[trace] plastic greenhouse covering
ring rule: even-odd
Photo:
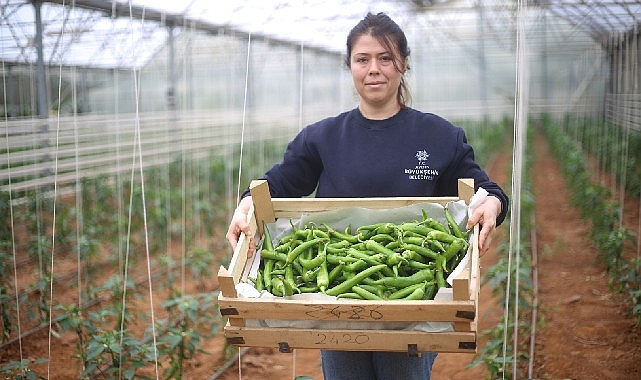
[[[183,299],[190,276],[208,278],[213,258],[226,255],[228,246],[221,236],[245,186],[282,158],[283,150],[295,134],[309,124],[355,107],[359,100],[345,61],[347,33],[369,12],[385,12],[405,30],[411,51],[407,79],[413,108],[438,114],[463,127],[482,166],[498,153],[508,151],[505,163],[512,164],[506,186],[512,202],[505,232],[506,257],[511,260],[530,248],[530,242],[521,243],[529,223],[527,186],[535,174],[527,170],[532,133],[553,124],[573,142],[558,149],[582,158],[568,170],[573,178],[582,179],[579,168],[588,164],[598,181],[613,177],[604,190],[582,185],[590,202],[607,194],[619,208],[592,222],[611,228],[589,237],[607,236],[599,250],[633,248],[637,263],[641,249],[641,223],[630,226],[625,214],[636,223],[640,217],[635,202],[641,199],[641,30],[641,1],[619,0],[0,0],[0,131],[0,323],[0,377],[15,375],[16,355],[5,365],[2,348],[11,348],[41,372],[45,364],[28,361],[36,357],[51,359],[47,352],[23,353],[22,342],[39,329],[48,330],[49,339],[71,323],[87,337],[114,338],[104,331],[92,330],[90,307],[101,302],[97,294],[126,298],[120,291],[148,290],[140,298],[153,298],[152,281],[166,280],[170,295],[161,294],[165,314],[177,313],[175,308],[199,305],[194,315],[217,315],[214,300],[205,296],[195,304]],[[168,325],[146,323],[118,308],[117,299],[111,312],[122,313],[121,323],[119,347],[126,351],[123,340],[129,317],[148,331],[138,346],[148,349],[176,343]],[[608,263],[637,281],[619,288],[629,292],[637,325],[641,325],[639,270],[617,256]],[[85,346],[73,357],[83,361],[78,378],[94,378],[101,368],[87,357],[108,345]],[[144,363],[145,375],[159,377],[159,360],[142,359],[152,354],[136,351],[131,344],[128,359]],[[503,353],[525,379],[522,355]],[[63,279],[73,294],[61,301],[54,290]],[[135,287],[127,287],[130,254],[135,256]],[[58,267],[66,258],[69,271],[63,275]],[[213,291],[202,281],[194,286]],[[179,363],[165,355],[163,363]],[[559,160],[572,164],[572,155]]]

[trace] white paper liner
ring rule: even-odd
[[[282,218],[271,224],[267,225],[275,245],[281,238],[291,233],[292,225],[298,228],[302,228],[309,223],[326,224],[337,230],[342,231],[350,225],[353,231],[359,226],[382,222],[399,223],[423,219],[423,210],[431,217],[447,225],[444,213],[444,207],[437,203],[425,202],[392,209],[370,209],[355,207],[316,213],[306,214],[297,219]],[[245,321],[247,327],[295,328],[304,329],[345,329],[378,330],[401,330],[431,332],[443,332],[454,331],[452,322],[377,322],[298,320],[263,320],[249,319]],[[250,298],[273,298],[299,300],[337,300],[337,298],[320,293],[313,293],[297,294],[287,297],[278,297],[265,290],[259,292],[251,282],[240,282],[235,286],[239,297]],[[459,226],[464,230],[468,217],[468,207],[463,200],[448,202],[446,206]],[[447,279],[450,286],[455,275],[463,271],[469,260],[469,251]],[[435,300],[452,301],[452,288],[440,288],[434,298]],[[249,276],[255,278],[260,263],[260,254],[254,254]],[[356,300],[344,299],[339,299],[352,303]]]
[[[463,220],[467,221],[471,216],[474,211],[479,205],[483,203],[489,193],[481,187],[480,187],[470,200],[470,204],[467,208],[467,218],[463,218],[459,215],[454,216],[455,221]],[[468,251],[454,270],[450,274],[446,280],[448,284],[453,285],[453,279],[457,277],[467,266],[470,259],[470,251]],[[465,225],[458,224],[463,230],[465,227]],[[471,239],[470,242],[471,245]]]

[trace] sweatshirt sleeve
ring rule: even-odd
[[[275,198],[290,197],[299,197],[306,196],[312,193],[316,188],[320,174],[322,170],[322,164],[318,154],[315,149],[308,144],[308,139],[309,127],[306,127],[292,140],[288,144],[282,160],[267,171],[261,179],[266,179],[269,185],[270,195]],[[242,196],[246,196],[250,193],[247,188]]]

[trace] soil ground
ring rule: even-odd
[[[630,314],[630,305],[624,302],[621,295],[609,292],[607,275],[588,236],[589,226],[581,220],[579,213],[570,206],[568,189],[543,137],[537,134],[533,145],[535,150],[532,168],[533,195],[535,199],[536,241],[539,299],[532,378],[542,380],[641,379],[641,327],[635,327]],[[199,380],[263,379],[268,380],[292,379],[297,376],[318,380],[322,379],[319,350],[297,350],[291,354],[280,353],[277,349],[255,348],[245,349],[239,361],[231,362],[226,370],[220,369],[225,365],[223,336],[221,332],[214,338],[203,342],[203,352],[189,362],[184,378]],[[50,357],[49,369],[43,366],[37,367],[38,373],[52,380],[78,378],[78,366],[75,354],[75,334],[63,333],[53,338],[51,348],[48,355],[48,331],[44,329],[29,335],[21,341],[23,355],[28,358]],[[468,354],[442,354],[437,357],[432,378],[436,380],[479,380],[488,375],[483,366],[468,366],[475,356]],[[502,303],[493,296],[491,287],[485,283],[481,286],[478,332],[495,327],[503,315]],[[495,156],[487,169],[491,177],[508,189],[511,156],[508,151]],[[498,246],[509,231],[509,225],[502,225],[493,241],[493,248],[481,258],[481,274],[495,264],[501,254]],[[626,200],[626,222],[634,232],[639,224],[639,205],[637,200]],[[19,346],[15,344],[0,350],[0,364],[19,358]],[[188,288],[196,292],[217,290],[217,282],[214,277],[210,282],[188,284]],[[479,332],[479,348],[488,339]]]

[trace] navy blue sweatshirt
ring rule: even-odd
[[[342,114],[319,121],[304,128],[288,145],[282,161],[271,168],[265,175],[272,197],[296,197],[307,196],[316,190],[315,197],[384,197],[407,196],[458,196],[458,178],[474,178],[475,188],[482,187],[501,201],[502,210],[497,219],[497,224],[503,223],[508,207],[508,198],[504,191],[495,183],[491,181],[486,173],[474,160],[473,148],[468,144],[463,129],[436,115],[405,107],[390,119],[380,120],[366,119],[357,108]]]

